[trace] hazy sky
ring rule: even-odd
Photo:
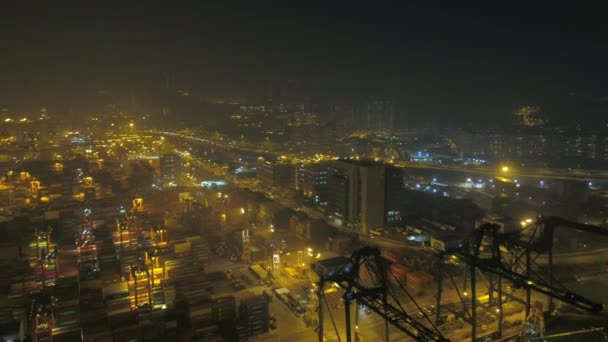
[[[472,119],[500,116],[523,104],[540,104],[555,111],[567,108],[558,104],[575,98],[586,103],[595,116],[607,93],[607,32],[600,8],[577,8],[575,3],[548,2],[544,5],[506,2],[473,3],[446,1],[449,5],[405,6],[399,3],[362,2],[300,2],[306,7],[284,2],[244,2],[230,6],[187,5],[177,2],[165,2],[167,7],[151,7],[142,2],[129,6],[116,2],[98,1],[94,7],[82,1],[75,7],[44,2],[44,6],[2,4],[0,10],[0,104],[17,105],[84,101],[98,90],[109,89],[115,92],[133,92],[143,95],[163,85],[163,74],[172,73],[178,83],[195,87],[211,94],[262,94],[271,80],[301,79],[321,93],[365,93],[396,96],[407,112],[439,118]]]

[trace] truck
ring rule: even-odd
[[[477,303],[480,304],[488,304],[489,302],[489,294],[487,294],[483,296],[477,297]],[[507,302],[507,297],[503,295],[502,297],[502,301],[503,303]],[[494,300],[497,301],[498,301],[498,294],[495,294],[494,296]]]
[[[369,230],[370,236],[381,236],[383,235],[381,231],[372,229]]]
[[[268,279],[268,272],[259,265],[255,264],[254,264],[249,267],[249,270],[255,277],[260,283],[260,285],[262,285],[264,281]]]
[[[275,288],[274,291],[277,297],[284,303],[289,306],[288,301],[288,297],[286,296],[290,293],[288,289],[286,288]]]
[[[277,288],[273,290],[280,301],[281,301],[291,309],[298,317],[302,317],[304,315],[305,311],[300,304],[296,298],[294,298],[288,289],[284,288]]]

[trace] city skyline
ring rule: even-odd
[[[365,6],[360,4],[290,7],[268,4],[221,6],[125,6],[97,5],[20,7],[8,5],[3,14],[2,33],[7,53],[2,56],[3,80],[0,107],[27,112],[41,106],[57,108],[56,112],[100,111],[109,103],[136,100],[141,104],[154,104],[155,98],[168,84],[177,89],[193,90],[202,96],[268,96],[273,85],[298,79],[302,84],[302,95],[322,97],[356,97],[367,95],[393,98],[399,104],[398,123],[422,117],[451,122],[497,122],[523,106],[540,106],[556,121],[581,121],[596,124],[606,112],[606,88],[603,82],[606,70],[603,60],[606,50],[602,37],[606,30],[589,8],[581,7],[545,7],[540,4],[525,7],[448,5],[424,6]]]
[[[2,4],[0,19],[0,341],[227,341],[346,341],[488,342],[493,341],[605,341],[608,335],[608,177],[608,143],[607,30],[600,10],[580,5],[438,3],[434,4],[335,2],[298,4],[267,2],[168,4],[124,2]]]

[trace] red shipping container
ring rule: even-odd
[[[405,284],[407,289],[413,291],[413,294],[418,295],[422,293],[424,289],[424,281],[422,277],[420,275],[412,273],[407,273],[406,280],[406,284]]]
[[[387,251],[383,250],[381,253],[382,256],[393,263],[397,263],[400,261],[397,255],[394,253]]]
[[[401,285],[405,286],[407,282],[407,274],[409,273],[409,269],[404,265],[400,264],[392,264],[390,269],[392,273],[393,274],[388,276],[391,281],[397,281],[402,284]]]

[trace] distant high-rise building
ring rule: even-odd
[[[355,217],[349,213],[349,193],[350,189],[348,176],[340,170],[335,170],[328,175],[328,213],[333,216],[341,220],[350,220]]]
[[[535,127],[542,126],[546,121],[542,116],[540,107],[536,106],[525,106],[520,108],[514,113],[518,120],[518,124],[525,127]]]
[[[385,182],[384,186],[385,206],[385,224],[389,225],[397,223],[401,221],[403,204],[404,178],[404,169],[392,166],[386,166],[385,171]]]
[[[337,139],[342,139],[353,130],[355,119],[355,104],[349,101],[330,101],[328,105],[328,119],[327,126],[331,128],[330,133]]]
[[[400,219],[400,213],[403,182],[403,170],[398,168],[374,162],[347,160],[332,161],[328,177],[328,214],[358,225],[362,233],[366,233],[371,229],[380,228],[388,224],[397,223]]]
[[[374,98],[362,101],[350,101],[346,100],[338,101],[330,101],[328,105],[328,123],[333,129],[337,138],[341,138],[355,131],[365,131],[383,129],[395,129],[395,106],[393,101],[389,99],[384,99]]]
[[[160,177],[164,183],[168,183],[175,182],[179,176],[181,169],[181,159],[179,155],[173,153],[169,154],[165,154],[161,155],[159,159]]]
[[[584,154],[584,142],[585,138],[583,134],[579,133],[573,133],[575,134],[570,134],[565,137],[564,144],[563,157],[582,157]]]
[[[258,166],[257,175],[262,184],[268,187],[280,187],[295,188],[295,165],[290,163],[265,161]]]
[[[365,119],[366,125],[368,130],[381,129],[394,129],[394,123],[395,109],[394,102],[388,99],[372,99],[367,101],[362,105],[362,109],[366,115]]]
[[[361,231],[366,234],[370,229],[381,228],[385,225],[386,191],[385,185],[386,183],[386,168],[380,164],[369,164],[360,166],[360,188],[359,218]]]
[[[296,189],[302,192],[305,198],[312,204],[324,206],[327,204],[328,182],[328,172],[326,164],[313,164],[299,167],[296,171]]]
[[[599,135],[598,134],[592,133],[588,135],[587,134],[584,144],[584,156],[589,159],[596,159],[599,157],[600,153],[600,144],[601,144]]]

